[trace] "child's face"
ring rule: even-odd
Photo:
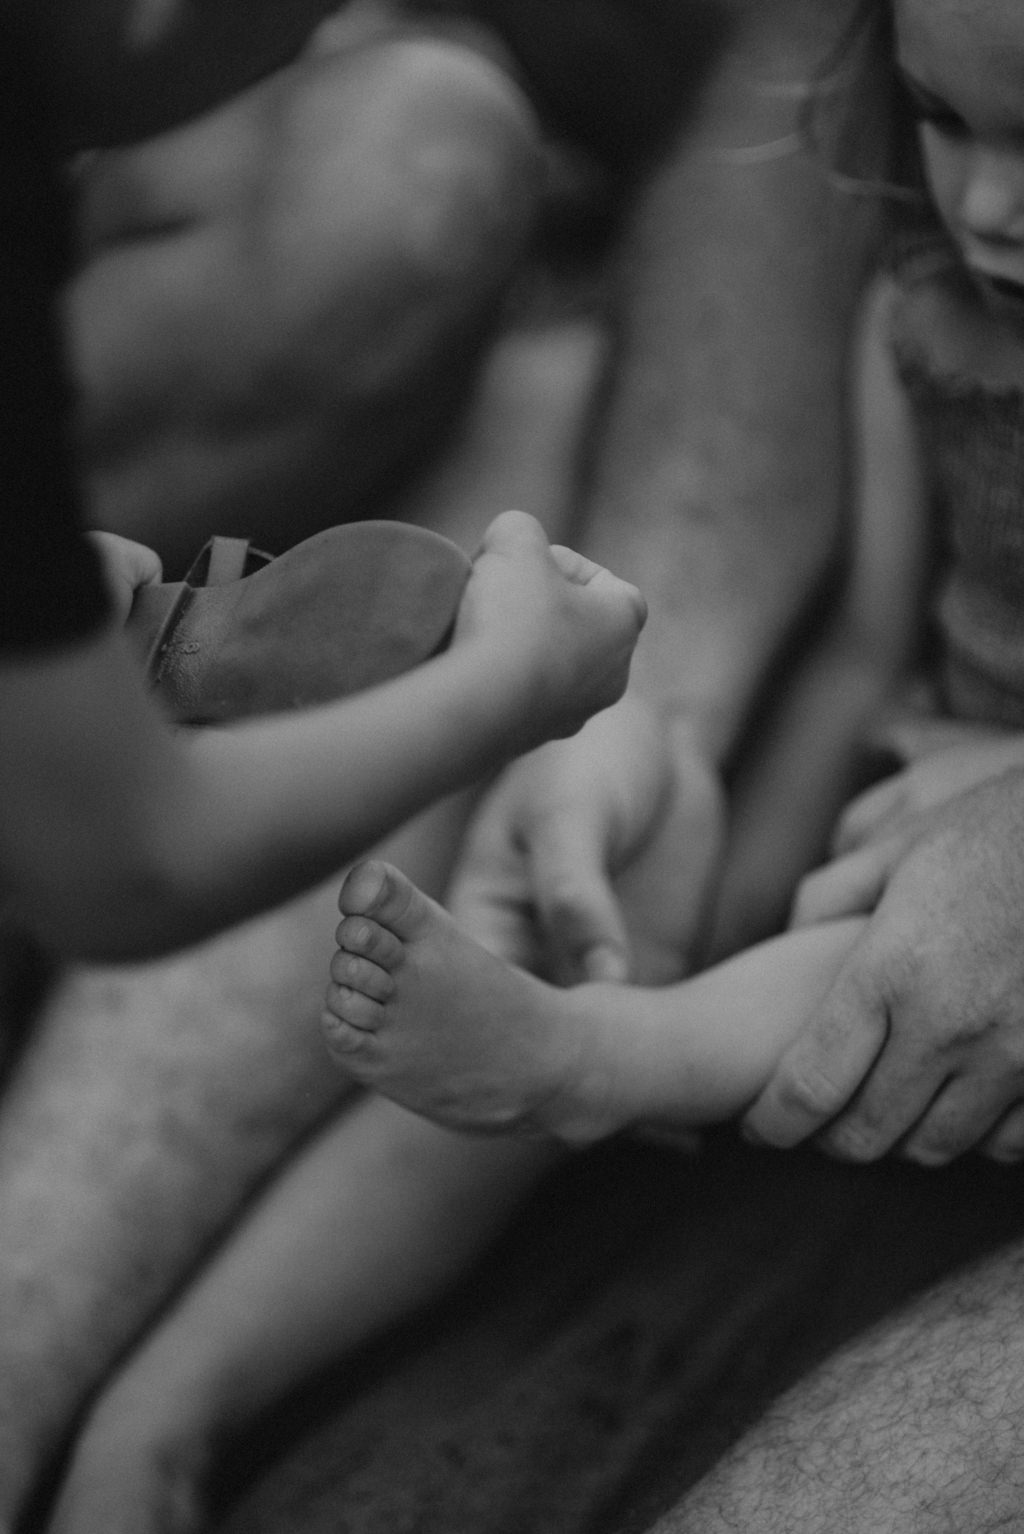
[[[929,189],[938,211],[988,305],[1007,320],[1024,324],[1024,0],[894,0],[897,62],[917,115],[919,140]]]

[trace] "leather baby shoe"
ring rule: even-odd
[[[173,720],[197,726],[324,703],[385,681],[425,661],[446,644],[471,566],[468,556],[450,540],[411,524],[392,521],[361,521],[325,529],[275,558],[252,548],[246,539],[214,538],[204,548],[182,581],[139,588],[126,627],[143,655],[152,688]]]

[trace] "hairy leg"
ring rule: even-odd
[[[298,60],[211,112],[142,144],[102,152],[83,163],[80,187],[86,260],[68,295],[70,342],[83,400],[80,423],[96,523],[154,545],[174,567],[185,564],[211,531],[254,536],[277,551],[322,526],[370,513],[427,457],[463,405],[501,295],[518,265],[532,226],[539,182],[536,123],[526,97],[485,49],[415,30],[354,37],[342,11],[336,31],[325,27]]]
[[[86,1401],[102,1388],[159,1311],[207,1259],[254,1193],[350,1094],[350,1081],[327,1061],[316,1026],[336,922],[335,888],[164,966],[72,975],[41,1017],[0,1112],[0,1218],[6,1239],[0,1246],[0,1522],[22,1502]],[[574,446],[603,353],[599,332],[581,323],[511,334],[495,347],[452,453],[424,480],[403,511],[470,546],[501,503],[537,506],[553,539],[561,540],[575,460]],[[442,805],[388,841],[387,853],[435,894],[442,892],[468,808],[462,797]],[[529,428],[537,451],[525,458],[518,447]]]
[[[862,923],[827,923],[774,939],[677,985],[653,988],[588,983],[565,991],[547,984],[484,950],[399,870],[375,860],[358,865],[347,877],[339,899],[342,914],[323,1023],[331,1051],[358,1080],[445,1124],[481,1130],[543,1131],[571,1142],[590,1141],[631,1125],[686,1128],[731,1117],[754,1097],[783,1049],[827,988]]]
[[[45,1005],[7,1085],[0,1117],[0,1527],[13,1516],[67,1431],[73,1414],[224,1229],[253,1188],[316,1122],[351,1090],[342,1077],[325,1071],[314,1028],[330,926],[325,899],[320,895],[185,957],[143,969],[80,972],[68,976]]]
[[[849,1345],[781,1399],[702,1482],[654,1527],[653,1534],[900,1534],[946,1534],[962,1530],[985,1534],[1024,1527],[1024,1474],[1019,1451],[1019,1422],[1024,1403],[1024,1248],[1019,1242],[945,1281],[900,1313]]]
[[[352,1098],[352,1082],[327,1061],[316,1026],[336,912],[333,885],[203,948],[157,965],[71,973],[42,1009],[8,1081],[0,1112],[0,1463],[0,1529],[40,1482],[76,1417],[161,1310],[209,1256],[261,1185],[276,1174],[314,1129]],[[446,802],[390,840],[394,855],[440,892],[467,806],[458,798]]]
[[[59,1534],[185,1534],[203,1526],[207,1475],[221,1450],[239,1437],[259,1414],[385,1328],[424,1305],[463,1270],[554,1156],[549,1148],[460,1137],[412,1116],[382,1099],[368,1098],[326,1128],[259,1201],[207,1270],[149,1337],[91,1414],[75,1450],[51,1526]]]

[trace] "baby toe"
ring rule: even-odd
[[[339,1022],[361,1033],[374,1033],[381,1021],[383,1009],[379,1002],[349,986],[332,981],[327,987],[325,1023],[333,1028]]]
[[[394,970],[398,966],[404,950],[402,942],[386,928],[366,917],[360,916],[346,916],[336,929],[336,940],[340,948],[370,960],[385,970]]]
[[[339,895],[339,907],[343,916],[353,915],[371,917],[379,924],[387,927],[400,938],[414,937],[425,910],[431,904],[402,871],[390,864],[373,859],[354,867],[347,875]]]
[[[340,987],[349,989],[376,1002],[386,1002],[395,992],[395,982],[389,973],[370,961],[357,955],[339,949],[332,958],[330,968],[331,979]]]

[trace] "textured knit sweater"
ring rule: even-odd
[[[1015,727],[1024,726],[1024,389],[1018,383],[997,381],[948,364],[942,341],[943,316],[949,312],[950,298],[963,305],[967,281],[947,249],[936,241],[903,256],[893,267],[899,290],[892,314],[891,338],[898,370],[912,405],[931,487],[939,560],[933,610],[939,639],[937,683],[941,708],[958,717]]]

